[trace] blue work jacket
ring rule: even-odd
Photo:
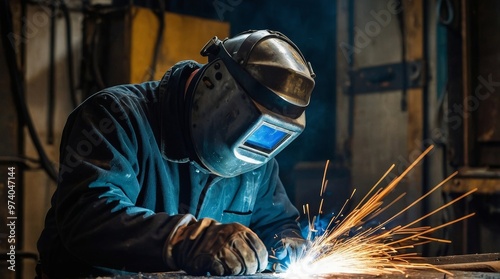
[[[299,212],[291,203],[278,176],[278,164],[274,159],[255,170],[232,178],[218,177],[210,173],[190,158],[189,145],[185,133],[185,118],[184,91],[187,78],[200,65],[192,61],[185,61],[172,67],[160,81],[111,87],[91,96],[71,113],[64,128],[60,149],[60,162],[58,186],[53,196],[44,229],[38,242],[43,271],[50,277],[93,276],[126,272],[151,272],[168,271],[164,250],[169,233],[176,227],[183,214],[191,214],[199,219],[208,217],[223,223],[238,222],[251,228],[270,249],[281,234],[300,233],[296,221]]]

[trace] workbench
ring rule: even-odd
[[[495,279],[500,279],[500,273],[472,272],[461,271],[453,272],[454,276],[451,276],[443,273],[432,271],[411,271],[405,274],[396,274],[376,276],[377,275],[336,275],[321,277],[310,277],[313,278],[355,278],[362,279],[366,278],[389,279],[403,278],[430,279],[457,278],[472,278]],[[113,279],[117,278],[122,279],[169,279],[173,278],[180,279],[216,278],[225,279],[243,279],[247,278],[258,279],[273,279],[282,278],[277,275],[271,274],[259,274],[244,276],[228,276],[224,277],[212,276],[189,276],[184,273],[174,272],[168,272],[170,273],[152,274],[140,274],[133,276],[127,276],[113,277]],[[305,279],[302,277],[286,277],[289,278]],[[106,279],[112,277],[99,277],[99,279]]]
[[[422,258],[421,262],[429,263],[453,273],[453,276],[440,272],[432,270],[408,270],[405,274],[397,273],[386,275],[338,275],[310,277],[311,278],[360,278],[358,279],[371,278],[383,279],[402,278],[433,279],[454,278],[472,278],[495,279],[500,279],[500,253],[493,253],[491,254],[480,254]],[[276,274],[268,273],[261,273],[253,275],[243,276],[226,276],[222,277],[216,276],[191,276],[181,272],[165,272],[167,273],[140,274],[124,276],[108,277],[99,277],[99,279],[106,279],[110,278],[117,279],[169,279],[173,278],[182,279],[206,278],[241,279],[245,278],[260,279],[269,279],[284,278]],[[303,276],[298,276],[294,277],[285,277],[288,278],[294,278],[303,279]]]

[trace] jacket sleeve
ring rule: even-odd
[[[91,98],[77,109],[68,119],[61,142],[61,161],[58,187],[53,199],[57,232],[65,249],[81,262],[89,265],[129,271],[159,271],[168,269],[163,258],[163,252],[169,233],[174,230],[182,216],[170,216],[165,213],[156,213],[149,209],[136,206],[136,202],[140,197],[141,189],[145,186],[139,184],[137,177],[141,171],[141,156],[147,156],[148,139],[154,136],[146,122],[147,116],[137,103],[126,99],[122,100],[106,93]]]
[[[288,237],[301,237],[301,233],[299,225],[297,221],[299,217],[299,212],[289,199],[281,181],[279,178],[278,162],[274,159],[266,165],[259,191],[252,218],[251,229],[257,233],[268,249],[273,248],[278,243],[281,238]]]

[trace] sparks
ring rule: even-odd
[[[385,198],[391,193],[408,172],[410,172],[434,146],[430,146],[400,175],[395,178],[383,189],[378,186],[394,168],[393,164],[363,198],[353,210],[344,216],[344,209],[353,196],[355,191],[345,203],[339,213],[330,219],[328,225],[321,235],[317,235],[319,229],[315,227],[316,219],[309,216],[309,205],[304,205],[304,213],[308,216],[309,230],[307,238],[310,242],[310,247],[301,255],[297,255],[296,259],[292,259],[288,269],[281,276],[289,278],[297,278],[318,277],[335,274],[354,274],[377,275],[396,273],[404,273],[410,269],[431,269],[452,275],[448,271],[440,269],[434,265],[412,261],[420,257],[415,253],[405,253],[417,246],[433,242],[442,242],[449,243],[448,240],[430,237],[429,234],[437,230],[468,218],[474,215],[474,213],[462,217],[436,227],[414,227],[415,224],[473,193],[477,188],[470,191],[427,214],[405,225],[400,225],[389,229],[385,228],[388,223],[418,203],[445,184],[457,174],[457,171],[451,175],[425,194],[397,213],[376,226],[364,227],[375,217],[390,207],[405,195],[402,194],[383,207]],[[327,184],[326,177],[327,162],[321,188],[320,195],[322,195]],[[318,216],[322,213],[320,205]]]

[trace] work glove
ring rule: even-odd
[[[223,224],[219,223],[212,219],[206,218],[197,221],[191,214],[186,214],[182,219],[175,230],[170,234],[168,242],[166,246],[166,258],[167,264],[171,269],[176,270],[181,269],[192,275],[206,275],[209,273],[214,276],[229,275],[245,275],[252,274],[263,271],[266,267],[268,262],[268,254],[265,246],[255,233],[248,228],[238,223]]]
[[[285,237],[281,239],[278,243],[274,245],[269,254],[269,262],[267,268],[267,270],[274,272],[285,272],[288,268],[290,264],[296,261],[305,255],[308,245],[308,241],[302,238],[297,236],[298,237]]]

